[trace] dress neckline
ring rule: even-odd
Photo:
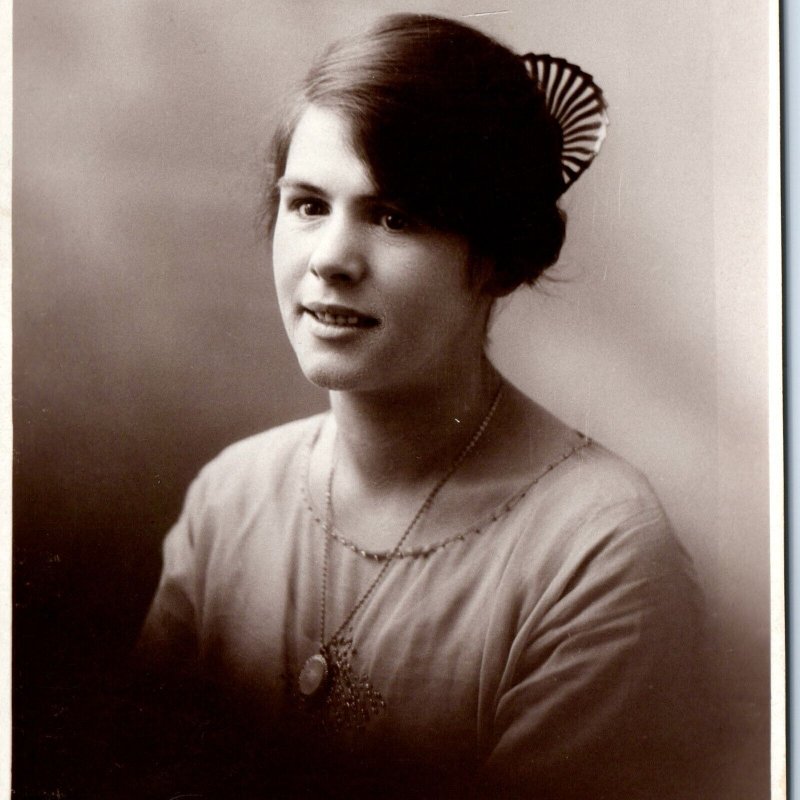
[[[537,474],[532,480],[480,518],[480,522],[461,528],[459,532],[429,545],[405,548],[398,551],[388,550],[369,550],[348,539],[333,526],[329,535],[341,545],[364,559],[376,561],[385,561],[391,559],[426,558],[452,545],[478,535],[512,511],[515,506],[532,491],[539,482],[558,467],[578,453],[593,444],[593,440],[580,432],[574,431],[580,440]],[[332,412],[322,414],[319,422],[305,439],[302,456],[300,490],[303,502],[318,530],[325,536],[326,530],[325,521],[313,501],[310,489],[310,472],[311,454],[320,437],[324,425]]]

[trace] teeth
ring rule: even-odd
[[[348,326],[353,326],[359,324],[359,318],[354,315],[347,316],[343,315],[333,314],[329,312],[315,312],[314,315],[317,319],[325,324],[331,325]]]

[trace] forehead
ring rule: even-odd
[[[376,189],[369,167],[356,152],[352,142],[351,124],[342,116],[332,110],[310,105],[303,112],[294,130],[288,152],[284,177],[292,181],[316,185],[331,191],[345,191],[349,193],[370,194],[375,193]]]

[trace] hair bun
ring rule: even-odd
[[[522,57],[530,77],[537,81],[543,92],[548,110],[561,127],[563,137],[561,158],[564,192],[589,167],[604,141],[608,124],[607,107],[602,91],[595,83],[592,76],[562,58],[528,53]]]

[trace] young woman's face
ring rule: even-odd
[[[378,195],[368,168],[350,146],[349,125],[335,112],[311,106],[302,115],[291,141],[284,176],[279,180],[280,200],[273,238],[273,260],[278,299],[285,326],[306,378],[323,387],[336,390],[399,391],[423,387],[454,378],[460,369],[476,369],[482,355],[485,325],[492,300],[469,285],[467,274],[469,248],[465,238],[433,229],[410,217],[388,199]]]

